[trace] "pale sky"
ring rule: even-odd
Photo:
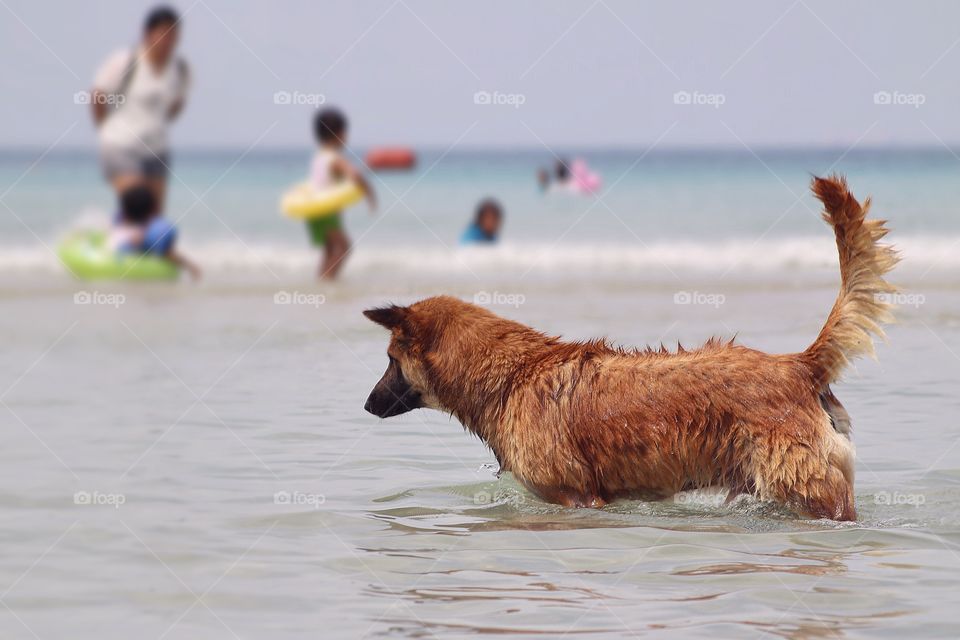
[[[307,103],[318,95],[348,112],[354,146],[397,143],[425,147],[588,147],[683,146],[906,145],[933,146],[960,143],[960,2],[711,1],[679,2],[486,0],[482,2],[426,0],[374,0],[361,2],[184,0],[173,3],[184,15],[181,51],[193,67],[195,83],[187,110],[172,134],[176,147],[292,147],[309,145],[311,105],[274,104],[274,94],[284,91]],[[9,146],[94,148],[94,135],[86,105],[74,104],[73,93],[89,88],[96,68],[110,52],[136,42],[144,13],[155,3],[135,1],[3,0],[0,4],[0,55],[6,68],[0,78],[0,145]],[[475,104],[475,93],[484,91],[504,104]],[[674,94],[685,91],[696,104],[676,104]]]

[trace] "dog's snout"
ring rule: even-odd
[[[372,390],[364,406],[366,411],[381,418],[393,417],[424,406],[420,392],[414,388],[403,375],[402,369],[392,357],[384,375]]]
[[[366,411],[380,418],[389,418],[424,406],[420,394],[408,387],[401,388],[386,386],[379,384],[370,394],[364,405]]]
[[[364,410],[371,414],[381,418],[389,417],[389,412],[390,406],[394,403],[389,401],[385,398],[383,389],[380,383],[370,393],[364,405]]]
[[[370,393],[364,404],[364,410],[371,414],[381,418],[384,418],[384,403],[380,391],[380,385],[377,385]]]

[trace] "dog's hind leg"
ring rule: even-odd
[[[826,477],[810,480],[797,495],[792,496],[789,502],[793,504],[806,515],[813,518],[826,518],[839,521],[852,521],[857,519],[852,486],[846,479],[841,471],[834,467],[830,467],[827,472]]]
[[[802,422],[794,423],[786,432],[806,433],[815,436],[798,440],[794,438],[775,438],[765,442],[765,446],[756,451],[752,461],[752,476],[760,498],[784,503],[804,517],[825,518],[841,521],[856,520],[853,488],[854,470],[854,450],[847,437],[836,432],[825,414],[816,426],[804,428]]]
[[[842,454],[794,461],[792,465],[792,473],[777,473],[776,477],[767,482],[762,497],[774,499],[789,506],[805,517],[824,518],[841,521],[851,521],[856,519],[856,511],[854,501],[852,470],[852,455],[849,459]]]
[[[763,499],[773,500],[787,505],[801,516],[817,519],[822,518],[840,521],[851,521],[856,519],[856,512],[852,484],[848,482],[841,471],[834,467],[829,467],[824,475],[787,482],[780,480],[767,484],[759,496]]]

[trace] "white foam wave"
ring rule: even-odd
[[[713,242],[653,242],[645,245],[561,244],[504,244],[494,247],[445,248],[441,247],[359,245],[350,258],[349,269],[356,272],[448,275],[486,273],[557,274],[574,273],[615,274],[649,273],[654,270],[724,272],[757,272],[790,269],[836,269],[837,263],[836,248],[828,237],[750,240],[724,240]],[[234,242],[185,243],[184,249],[210,273],[230,273],[271,272],[275,274],[312,272],[317,266],[318,252],[302,246],[246,245]],[[916,236],[894,240],[904,259],[901,269],[919,269],[923,271],[950,271],[960,268],[960,237]],[[51,244],[0,248],[0,276],[26,273],[63,272]]]

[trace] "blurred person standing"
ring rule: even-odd
[[[189,69],[185,60],[175,54],[179,36],[180,15],[173,8],[163,6],[151,9],[144,22],[141,41],[132,48],[115,52],[104,63],[96,74],[90,100],[98,133],[102,170],[118,197],[134,184],[145,184],[154,193],[158,210],[163,211],[170,163],[167,135],[168,126],[182,112],[190,82]]]

